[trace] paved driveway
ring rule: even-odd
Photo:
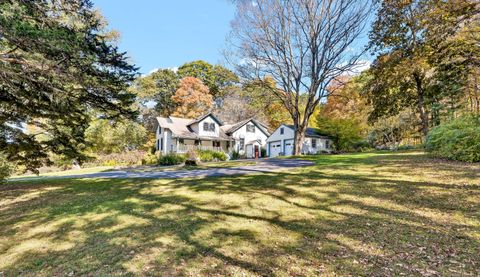
[[[158,171],[151,171],[147,172],[118,170],[87,174],[72,175],[49,177],[38,177],[42,179],[51,178],[153,178],[157,179],[166,178],[186,178],[203,177],[222,176],[239,175],[261,173],[276,172],[292,168],[310,166],[314,164],[313,162],[309,161],[293,159],[264,159],[254,165],[226,168],[216,168],[197,170]],[[20,180],[25,178],[19,178],[15,180]]]

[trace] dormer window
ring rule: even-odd
[[[204,131],[215,132],[215,123],[211,123],[205,122],[203,124],[203,129]]]
[[[251,133],[255,133],[255,125],[251,124],[247,124],[246,127],[246,131]]]

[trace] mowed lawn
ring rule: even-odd
[[[451,275],[480,276],[480,166],[432,159],[419,152],[401,153],[375,153],[306,157],[316,161],[316,166],[281,173],[185,180],[105,179],[64,179],[15,182],[0,186],[0,276],[154,275],[172,276],[176,275],[241,276],[264,275],[291,276],[348,275]]]

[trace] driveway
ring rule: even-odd
[[[159,171],[147,171],[149,172],[118,170],[95,173],[72,175],[44,177],[38,177],[39,179],[62,178],[153,178],[157,179],[170,178],[185,178],[208,177],[239,175],[265,173],[282,171],[291,168],[304,167],[313,165],[314,163],[310,161],[294,159],[264,159],[256,163],[258,164],[237,167],[223,168],[216,168],[196,170]],[[17,180],[28,180],[35,179],[37,178],[18,178]]]

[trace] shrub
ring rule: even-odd
[[[113,153],[105,155],[101,155],[97,156],[94,160],[85,164],[85,167],[98,166],[104,166],[135,165],[143,164],[142,163],[147,152],[143,151],[133,150],[135,151],[127,151],[119,153]]]
[[[160,157],[158,160],[158,164],[163,166],[172,165],[178,165],[184,163],[186,160],[186,156],[181,154],[170,153],[170,154],[160,156]]]
[[[412,150],[416,148],[412,145],[405,144],[407,145],[400,145],[397,150],[403,151],[404,150]]]
[[[228,157],[224,152],[217,151],[216,150],[213,154],[214,159],[218,161],[225,161],[229,158]]]
[[[455,119],[449,122],[440,125],[430,131],[426,141],[426,150],[439,157],[467,162],[480,162],[480,117],[463,116]]]
[[[157,165],[158,163],[158,156],[156,154],[149,152],[145,154],[142,160],[142,165]]]
[[[231,160],[236,160],[240,158],[240,156],[239,152],[235,151],[233,151],[231,155]]]
[[[263,158],[267,156],[267,152],[266,148],[263,148],[262,146],[261,151],[261,157]]]
[[[7,160],[4,156],[0,155],[0,183],[1,183],[5,182],[8,177],[13,173],[13,167]]]
[[[224,152],[219,151],[205,150],[197,150],[197,154],[199,158],[202,162],[219,161],[223,161],[227,160],[228,157],[227,156]]]

